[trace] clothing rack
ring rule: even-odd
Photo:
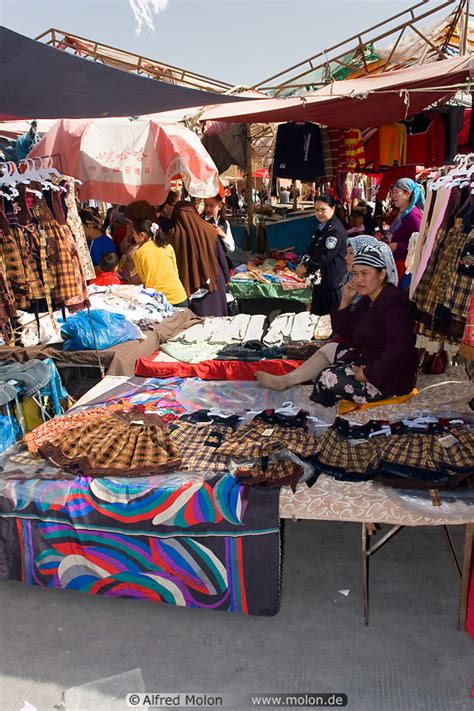
[[[14,300],[14,309],[28,310],[32,304],[40,337],[40,314],[53,316],[52,293],[59,287],[60,298],[59,302],[65,318],[65,309],[74,305],[74,310],[87,307],[100,376],[105,377],[105,370],[98,350],[95,330],[90,314],[83,256],[82,263],[77,238],[64,216],[70,213],[72,182],[81,184],[79,180],[63,175],[51,164],[54,160],[53,156],[25,158],[17,164],[13,162],[0,162],[0,196],[12,206],[13,214],[17,206],[13,202],[22,197],[20,191],[33,196],[33,204],[27,202],[23,207],[31,210],[35,218],[35,224],[11,224],[7,230],[11,233],[8,244],[2,246],[0,252],[7,279],[10,271],[16,267],[22,274],[21,284],[16,278],[10,282],[10,308],[12,295]],[[54,193],[63,193],[65,202],[58,207],[63,219],[56,220],[57,212],[45,202],[45,192]],[[13,340],[19,330],[14,322],[15,316],[11,316],[7,324],[8,338],[10,330]],[[48,244],[53,245],[55,256],[54,261],[47,261]],[[47,312],[41,306],[42,299],[46,300]],[[87,252],[85,237],[82,233],[83,247]],[[51,198],[53,206],[59,198]],[[74,206],[76,221],[80,221]],[[34,283],[36,290],[28,288]],[[9,219],[3,214],[5,222]],[[70,197],[68,204],[66,194]]]

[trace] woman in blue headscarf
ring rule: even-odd
[[[391,225],[391,242],[390,246],[393,252],[400,281],[405,273],[405,262],[408,250],[408,246],[412,233],[419,232],[422,219],[422,212],[424,205],[424,195],[422,187],[412,179],[406,178],[402,178],[397,181],[394,186],[392,192],[393,201],[399,212],[397,217]]]

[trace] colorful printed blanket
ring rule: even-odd
[[[242,486],[230,474],[206,480],[189,476],[170,475],[122,480],[79,477],[71,481],[19,480],[0,480],[0,578],[17,579],[27,584],[55,588],[73,589],[95,594],[135,598],[183,606],[259,615],[274,615],[278,611],[280,594],[280,555],[278,491],[265,491]]]

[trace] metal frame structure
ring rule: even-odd
[[[330,47],[256,84],[253,88],[278,96],[290,90],[304,89],[310,85],[313,89],[331,82],[333,78],[331,74],[331,64],[346,68],[352,72],[358,72],[360,76],[397,68],[401,66],[392,60],[399,45],[407,30],[411,30],[425,42],[429,51],[422,57],[418,58],[418,62],[432,61],[449,58],[448,47],[458,27],[462,26],[459,32],[461,54],[466,52],[468,40],[469,20],[472,16],[469,11],[469,0],[436,0],[436,4],[427,0],[422,0],[409,8],[368,29]],[[437,46],[417,25],[441,10],[455,5],[457,6],[448,25],[441,46]],[[387,58],[371,64],[366,58],[366,53],[374,44],[396,35],[395,41]],[[321,71],[321,81],[311,81],[311,75]],[[429,9],[423,10],[428,5]]]
[[[126,51],[55,28],[51,28],[34,38],[51,46],[104,64],[119,69],[174,84],[196,89],[224,93],[228,92],[232,89],[233,85],[181,68],[170,65]]]

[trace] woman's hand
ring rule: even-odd
[[[389,246],[393,253],[394,252],[395,252],[398,246],[398,244],[396,243],[390,243]]]
[[[306,277],[307,273],[306,267],[303,265],[301,264],[296,267],[296,276],[302,279],[304,279]]]
[[[366,366],[360,366],[354,365],[353,364],[352,369],[354,372],[354,378],[359,382],[368,382],[364,372],[364,367]]]
[[[356,294],[358,293],[354,286],[353,287],[352,281],[348,281],[343,287],[341,300],[340,309],[347,308]]]
[[[216,226],[217,234],[221,239],[223,239],[227,238],[227,235],[220,227]]]

